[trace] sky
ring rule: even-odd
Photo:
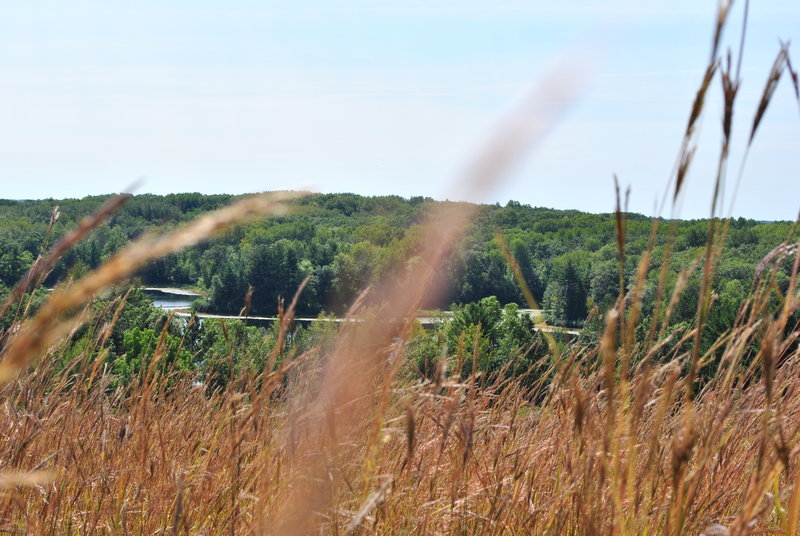
[[[607,212],[614,209],[613,175],[631,189],[630,210],[655,215],[676,159],[691,105],[707,62],[717,5],[715,0],[635,1],[624,0],[496,1],[407,0],[177,1],[27,1],[6,5],[0,23],[0,197],[14,199],[75,197],[123,191],[141,178],[137,193],[237,193],[290,189],[382,195],[390,194],[504,203],[511,199],[535,206]],[[786,77],[777,91],[748,158],[735,204],[726,201],[725,213],[765,220],[796,218],[800,209],[800,107]],[[555,126],[493,189],[474,200],[457,185],[476,154],[524,95],[528,94],[567,58],[580,58],[578,95]],[[778,0],[751,4],[728,183],[736,181],[751,120],[781,40],[800,40],[800,1]],[[669,215],[691,218],[707,217],[720,142],[721,89],[712,87],[693,165],[683,197]],[[723,45],[737,50],[744,2],[735,3]],[[792,44],[795,65],[800,67],[800,54]]]

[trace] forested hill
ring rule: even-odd
[[[149,285],[193,286],[202,289],[208,298],[200,306],[216,312],[239,312],[249,285],[253,287],[252,312],[264,314],[274,313],[279,296],[289,300],[304,277],[312,276],[298,306],[303,314],[345,310],[362,288],[379,278],[396,274],[401,263],[412,263],[421,246],[420,222],[439,202],[420,197],[406,199],[395,196],[365,197],[352,194],[314,195],[296,201],[293,215],[261,220],[230,232],[210,242],[149,265],[140,275],[142,282]],[[503,302],[524,302],[494,235],[497,230],[503,233],[533,293],[555,322],[578,325],[595,305],[601,310],[612,304],[619,292],[614,216],[532,207],[512,201],[505,205],[483,205],[469,234],[438,274],[449,290],[442,303],[427,303],[429,307],[445,308],[452,302],[467,303],[493,295]],[[231,202],[235,196],[191,194],[133,196],[110,220],[67,254],[48,278],[48,285],[93,268],[133,238],[154,227],[162,231]],[[16,282],[43,248],[53,208],[58,205],[60,215],[53,228],[49,244],[108,199],[98,195],[81,199],[18,201],[0,199],[0,291]],[[733,223],[716,279],[717,302],[735,304],[749,292],[756,264],[776,245],[788,239],[794,231],[790,222],[766,223],[737,218]],[[700,257],[706,241],[708,221],[679,221],[669,265],[669,281],[672,286],[680,271]],[[626,275],[632,281],[639,254],[646,249],[652,226],[651,218],[629,213],[627,226]],[[670,225],[661,226],[645,292],[645,307],[651,305]],[[675,312],[675,321],[689,320],[694,313],[700,278],[691,279]],[[788,283],[788,268],[777,275],[778,286]]]

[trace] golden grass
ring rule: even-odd
[[[536,394],[513,381],[477,388],[472,378],[461,384],[447,375],[438,383],[391,383],[391,396],[386,396],[390,365],[370,368],[374,380],[356,392],[364,398],[330,399],[331,370],[319,386],[306,384],[307,369],[276,391],[271,381],[264,392],[253,383],[210,395],[187,379],[165,391],[144,384],[122,398],[103,389],[103,383],[67,385],[72,376],[56,374],[44,364],[3,390],[1,454],[5,470],[21,474],[43,470],[55,476],[53,482],[26,482],[19,476],[0,501],[3,529],[35,533],[248,533],[504,534],[508,533],[595,534],[697,534],[716,522],[731,534],[774,533],[797,526],[799,502],[793,487],[800,475],[796,461],[800,436],[800,356],[794,343],[798,333],[782,326],[784,314],[772,319],[762,313],[766,290],[752,299],[743,318],[723,344],[720,372],[695,395],[680,370],[690,356],[684,353],[666,363],[641,360],[628,379],[616,375],[623,348],[616,348],[616,324],[611,317],[599,349],[575,349],[554,367],[553,380]],[[740,366],[749,342],[762,345],[754,365]],[[351,343],[351,333],[342,335],[342,343]]]

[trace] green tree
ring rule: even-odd
[[[194,370],[192,354],[181,346],[181,339],[166,332],[159,333],[152,329],[142,329],[137,326],[125,333],[123,337],[123,348],[124,354],[114,360],[112,369],[117,378],[117,385],[128,385],[136,377],[146,374],[156,355],[159,359],[155,366],[160,373],[170,373],[174,371],[190,372]],[[159,347],[159,340],[163,341]]]

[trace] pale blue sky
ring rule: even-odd
[[[534,205],[602,212],[613,209],[612,172],[632,187],[631,208],[649,215],[665,187],[708,52],[716,5],[713,0],[677,0],[673,2],[611,1],[373,1],[98,1],[29,1],[5,6],[0,27],[0,198],[74,197],[118,191],[144,176],[141,192],[165,193],[186,191],[241,193],[285,188],[458,198],[450,187],[504,112],[568,52],[591,58],[582,95],[558,126],[485,202],[517,200]],[[784,79],[753,148],[734,214],[764,219],[794,219],[800,208],[800,113],[789,84]],[[780,0],[752,4],[732,172],[737,170],[743,141],[780,39],[799,39],[800,2]],[[706,217],[719,137],[719,88],[714,88],[702,131],[701,146],[680,212],[683,217]],[[737,43],[743,2],[736,5],[726,43]]]

